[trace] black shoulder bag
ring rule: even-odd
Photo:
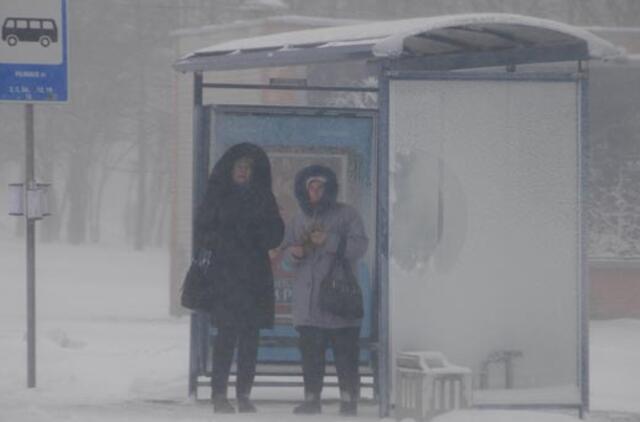
[[[183,282],[181,289],[181,305],[186,308],[195,311],[211,312],[213,307],[214,295],[214,281],[211,276],[210,271],[212,265],[213,257],[212,251],[205,249],[200,249],[192,261]]]
[[[349,261],[345,256],[346,242],[346,235],[341,237],[340,243],[336,255],[336,257],[328,274],[321,282],[319,294],[319,304],[321,309],[336,316],[347,319],[359,319],[363,317],[363,301],[362,292],[357,279],[354,274]]]

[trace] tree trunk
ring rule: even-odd
[[[146,192],[147,154],[148,156],[144,119],[145,92],[144,63],[142,54],[140,54],[138,65],[138,87],[139,95],[137,109],[137,136],[138,154],[137,183],[138,187],[137,206],[134,231],[134,246],[135,250],[142,250],[146,243],[145,235],[146,231],[145,228]],[[135,9],[137,40],[139,47],[142,47],[142,37],[141,28],[142,22],[141,17],[140,4],[139,0],[135,3]]]

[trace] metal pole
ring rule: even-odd
[[[579,61],[579,70],[578,88],[579,96],[578,110],[579,126],[578,149],[578,199],[577,197],[579,250],[578,261],[578,290],[580,294],[578,312],[580,334],[578,379],[581,390],[581,405],[579,409],[579,418],[584,419],[590,408],[589,334],[589,301],[590,281],[587,262],[586,243],[587,225],[586,220],[586,198],[588,190],[588,167],[587,162],[591,148],[589,134],[589,73],[588,64]]]
[[[380,69],[379,78],[379,125],[377,155],[378,160],[377,187],[377,225],[376,229],[377,249],[377,272],[379,292],[378,341],[379,418],[389,417],[391,407],[391,353],[390,334],[389,271],[388,261],[389,257],[389,120],[390,107],[389,79],[384,66]]]
[[[203,97],[203,77],[202,73],[194,72],[193,89],[193,157],[192,161],[193,171],[192,200],[192,225],[195,221],[198,199],[202,192],[199,162],[200,164],[202,159],[200,145],[202,144],[201,133],[202,129]],[[190,340],[188,392],[189,396],[197,399],[198,379],[201,367],[202,357],[200,352],[202,325],[202,319],[200,315],[192,313],[190,317]],[[191,258],[195,253],[195,237],[194,230],[192,230],[192,246]]]
[[[265,90],[285,90],[308,91],[318,91],[341,92],[372,93],[376,94],[379,92],[378,88],[372,87],[357,87],[335,86],[298,86],[258,84],[244,84],[222,83],[203,83],[202,88],[219,89],[242,89]]]
[[[36,317],[35,306],[36,305],[35,286],[35,219],[29,218],[29,204],[25,196],[26,239],[27,285],[27,380],[28,388],[34,388],[36,385]],[[25,104],[25,127],[26,139],[25,192],[34,187],[35,183],[34,158],[34,109],[33,104]]]

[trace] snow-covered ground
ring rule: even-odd
[[[1,292],[0,297],[0,422],[129,421],[292,421],[302,419],[291,414],[292,401],[300,397],[300,392],[292,388],[276,391],[258,388],[254,393],[260,412],[255,415],[214,416],[206,402],[192,402],[187,398],[188,318],[172,318],[168,316],[168,255],[166,251],[133,252],[125,247],[49,245],[39,243],[37,251],[37,334],[37,389],[26,389],[25,255],[23,241],[5,239],[0,241]],[[640,413],[640,321],[636,320],[595,321],[591,325],[591,372],[592,410]],[[577,421],[575,415],[552,412],[514,411],[474,411],[453,412],[436,418],[437,422],[562,422]],[[327,404],[323,415],[303,419],[326,421],[345,420],[336,416],[337,404]],[[358,420],[378,420],[374,405],[364,405]],[[604,413],[594,412],[590,420],[599,421],[608,420]]]

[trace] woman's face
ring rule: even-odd
[[[325,189],[325,183],[318,181],[314,181],[309,184],[307,190],[309,201],[312,205],[316,205],[320,201],[324,195]]]
[[[240,185],[248,183],[251,179],[252,173],[252,160],[248,158],[241,158],[234,163],[232,171],[232,179],[234,183]]]

